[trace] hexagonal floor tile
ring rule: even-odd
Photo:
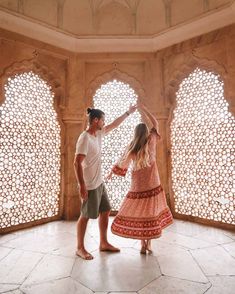
[[[209,281],[208,280],[189,252],[185,251],[186,252],[182,252],[172,255],[168,255],[160,256],[159,255],[158,260],[162,273],[168,276],[195,282],[207,283]]]
[[[118,253],[104,253],[96,252],[94,255],[94,259],[90,261],[86,261],[79,258],[76,261],[71,276],[75,279],[94,291],[106,292],[127,291],[137,291],[161,275],[158,263],[156,258],[152,256],[140,255],[138,251],[133,249],[126,249]]]

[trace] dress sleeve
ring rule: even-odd
[[[157,139],[161,139],[161,137],[156,128],[153,127],[150,131],[150,135],[156,137]]]
[[[124,177],[125,176],[127,172],[127,168],[121,168],[119,165],[115,164],[112,169],[112,172],[116,175]]]
[[[124,177],[126,175],[127,171],[132,159],[131,155],[129,155],[126,159],[122,160],[124,159],[119,160],[118,163],[117,163],[113,166],[112,171],[113,173],[119,176],[123,176]]]

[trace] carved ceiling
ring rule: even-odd
[[[126,40],[124,51],[153,51],[159,48],[159,41],[163,46],[170,45],[165,40],[165,36],[175,42],[171,35],[172,31],[176,31],[174,38],[178,33],[178,39],[183,38],[182,32],[185,32],[185,37],[189,38],[212,30],[233,23],[235,18],[235,5],[234,0],[117,0],[8,0],[0,0],[0,27],[26,35],[65,48],[70,47],[72,51],[87,51],[90,44],[90,48],[100,40],[99,46],[91,49],[93,51],[98,48],[105,48],[111,44],[119,48],[119,44],[123,45],[123,40]],[[134,40],[133,47],[131,43],[130,40]],[[88,44],[88,40],[93,40],[92,42]],[[187,32],[189,27],[190,33]],[[107,42],[111,39],[111,43]]]

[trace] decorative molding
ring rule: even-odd
[[[62,28],[63,26],[63,12],[64,4],[66,0],[57,0],[57,26],[58,28]]]
[[[58,108],[62,109],[65,107],[64,102],[64,91],[61,86],[61,82],[60,80],[54,72],[46,66],[41,64],[37,60],[37,56],[38,52],[34,51],[34,57],[30,59],[26,59],[19,62],[16,62],[5,68],[0,76],[0,86],[1,92],[0,99],[0,103],[1,105],[4,101],[5,97],[4,92],[4,86],[7,81],[8,78],[21,73],[31,71],[38,75],[50,85],[54,94],[55,107]]]
[[[78,113],[80,114],[76,113],[70,113],[72,114],[67,113],[65,115],[64,113],[62,120],[65,124],[70,123],[75,124],[79,124],[84,123],[84,114]]]
[[[108,72],[104,73],[99,76],[96,77],[89,85],[86,91],[86,105],[87,107],[93,104],[93,96],[94,96],[97,89],[101,87],[101,85],[105,84],[110,81],[114,79],[121,81],[130,85],[130,87],[134,89],[140,100],[141,102],[142,98],[144,100],[146,94],[142,85],[139,81],[126,73],[123,72],[116,68],[118,64],[116,61],[113,65],[114,69]]]
[[[22,14],[24,14],[24,0],[18,0],[18,12]]]
[[[171,0],[163,0],[165,8],[165,19],[167,27],[171,27]]]
[[[227,71],[224,65],[219,64],[219,63],[214,60],[206,59],[201,59],[192,53],[192,54],[188,56],[184,62],[177,70],[173,71],[171,75],[167,79],[165,87],[165,96],[167,101],[166,106],[168,108],[174,108],[176,99],[176,94],[183,79],[187,77],[191,72],[198,67],[207,71],[211,71],[215,73],[220,75],[220,78],[224,80],[224,85],[225,99],[227,96],[227,100],[229,100],[228,93],[228,82]]]
[[[209,0],[203,0],[203,7],[204,11],[208,11],[209,9]]]

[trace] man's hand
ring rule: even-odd
[[[80,193],[81,197],[85,202],[87,200],[88,196],[88,194],[85,184],[81,184],[83,185],[80,185]]]
[[[132,107],[132,104],[129,108],[129,110],[116,119],[110,124],[104,127],[105,134],[106,134],[116,128],[131,114],[137,109],[137,105],[133,105]]]

